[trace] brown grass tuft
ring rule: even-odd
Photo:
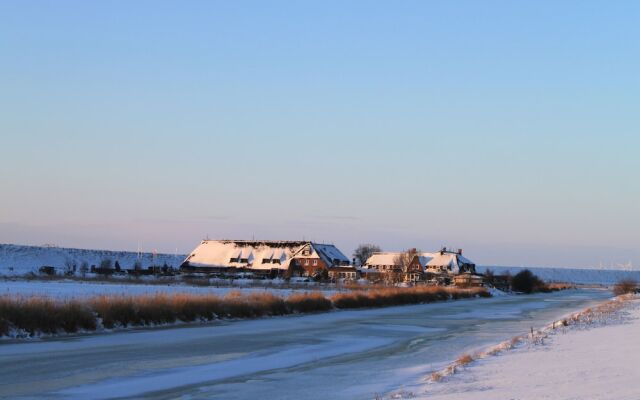
[[[326,298],[321,292],[309,293],[293,294],[288,297],[285,302],[289,310],[294,313],[304,313],[328,311],[332,309],[333,305],[330,299]]]
[[[624,279],[617,282],[614,286],[613,291],[615,295],[620,296],[618,295],[623,295],[628,293],[632,293],[639,287],[638,282],[632,279]]]
[[[8,335],[11,329],[21,330],[31,335],[40,332],[47,334],[52,334],[61,331],[71,333],[80,330],[92,330],[96,328],[94,315],[89,308],[77,301],[65,301],[61,302],[41,297],[20,297],[12,298],[5,296],[0,298],[0,335]]]
[[[456,362],[457,365],[464,366],[470,364],[474,359],[471,355],[467,354],[464,354],[457,359]]]

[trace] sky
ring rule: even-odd
[[[386,250],[460,248],[478,264],[580,267],[640,262],[640,3],[636,1],[239,1],[103,1],[0,1],[0,243],[52,244],[68,247],[189,252],[203,238],[314,240],[335,244],[349,256],[358,243],[374,242]]]

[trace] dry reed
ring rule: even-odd
[[[231,291],[224,296],[187,294],[156,294],[136,296],[99,296],[82,300],[60,300],[36,297],[0,297],[0,336],[12,335],[17,336],[44,334],[68,333],[97,330],[101,327],[109,329],[138,326],[169,324],[177,322],[207,321],[223,318],[251,318],[299,313],[322,312],[336,308],[341,309],[368,307],[378,307],[429,302],[489,295],[483,288],[469,289],[434,287],[413,287],[409,288],[380,288],[339,293],[329,298],[320,292],[295,293],[285,298],[267,291],[247,294],[239,291]]]
[[[366,290],[356,290],[349,292],[335,294],[331,299],[336,308],[344,309],[349,308],[378,307],[411,304],[427,303],[452,299],[457,299],[479,297],[490,297],[490,294],[483,288],[477,288],[467,289],[448,287],[426,286],[417,286],[408,288],[381,288]]]

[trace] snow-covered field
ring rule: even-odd
[[[625,322],[586,329],[557,330],[555,334],[547,338],[544,345],[524,347],[501,355],[474,362],[461,373],[448,377],[445,381],[429,385],[426,393],[414,393],[414,398],[439,400],[514,399],[526,400],[543,399],[563,400],[576,399],[594,399],[637,400],[640,395],[640,298],[628,303],[625,311]]]
[[[557,268],[535,267],[527,267],[531,271],[536,275],[542,279],[549,282],[565,282],[579,284],[588,284],[612,285],[623,279],[632,279],[640,281],[640,270],[599,269],[589,268],[580,269],[576,268]],[[508,273],[514,275],[526,268],[524,267],[485,266],[477,266],[477,272],[484,273],[488,268],[497,274],[504,274]]]
[[[153,265],[160,266],[165,264],[178,268],[186,256],[179,254],[168,254],[144,252],[139,253],[124,251],[98,250],[55,247],[6,244],[0,244],[0,276],[11,276],[24,275],[30,273],[37,273],[41,266],[51,266],[59,270],[64,270],[67,265],[71,266],[75,265],[78,270],[83,263],[87,263],[89,267],[93,265],[98,266],[104,260],[110,260],[114,265],[116,261],[124,268],[132,269],[137,260],[143,269]]]
[[[251,293],[268,291],[281,296],[287,296],[294,292],[317,290],[321,290],[328,295],[336,293],[337,289],[311,287],[298,289],[263,287],[224,287],[192,286],[181,284],[169,284],[165,285],[155,284],[144,284],[110,283],[74,281],[46,281],[0,280],[0,295],[40,296],[60,299],[85,298],[99,295],[122,296],[130,296],[162,293],[167,294],[179,293],[224,295],[231,291],[241,291],[245,293]]]

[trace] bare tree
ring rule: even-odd
[[[80,272],[82,277],[85,277],[87,273],[88,271],[89,273],[89,265],[87,261],[82,261],[81,265],[80,266]]]
[[[70,259],[66,259],[65,264],[64,275],[69,276],[74,275],[76,267],[75,263]]]
[[[353,257],[357,259],[362,266],[375,252],[381,252],[382,250],[379,245],[371,244],[360,244],[353,253]]]
[[[133,268],[133,272],[136,277],[137,277],[140,275],[142,268],[142,264],[140,260],[136,260],[134,263]]]
[[[414,259],[419,253],[417,249],[413,248],[398,254],[394,260],[394,265],[398,267],[402,273],[407,273],[409,270],[409,268]]]
[[[400,276],[395,278],[400,280],[398,282],[408,279],[409,275],[411,272],[410,268],[412,263],[417,256],[419,252],[417,249],[413,248],[398,254],[394,259],[395,272]]]
[[[112,260],[109,258],[105,258],[101,260],[99,265],[101,270],[108,270],[112,269]]]
[[[401,270],[397,269],[392,270],[384,272],[383,280],[386,285],[394,285],[398,283],[400,283],[404,281],[404,274]]]

